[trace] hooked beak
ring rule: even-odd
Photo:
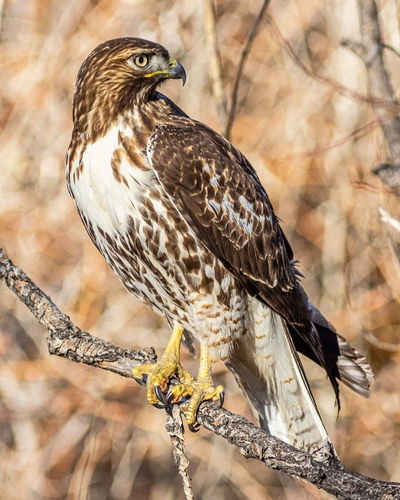
[[[170,56],[169,64],[168,77],[172,79],[181,79],[183,83],[182,84],[184,87],[186,80],[186,74],[185,70],[181,64],[171,57]]]

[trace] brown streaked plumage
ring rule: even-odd
[[[212,360],[222,359],[231,370],[259,416],[261,425],[282,439],[300,448],[322,445],[327,436],[310,391],[296,350],[308,356],[325,369],[339,401],[338,379],[363,396],[368,395],[372,373],[367,363],[335,330],[311,303],[300,284],[291,249],[280,227],[268,197],[254,169],[240,151],[210,128],[190,118],[172,102],[155,89],[168,78],[185,78],[184,70],[159,44],[135,38],[123,38],[105,42],[90,54],[79,71],[74,94],[74,128],[66,162],[68,187],[90,237],[128,290],[165,317],[174,329],[165,354],[156,369],[148,367],[136,372],[136,376],[148,375],[148,401],[156,402],[172,373],[177,374],[183,385],[174,388],[166,404],[188,394],[192,396],[187,415],[189,424],[193,425],[198,404],[203,400],[221,397],[221,387],[213,388],[210,371]],[[193,381],[178,363],[182,328],[188,343],[193,337],[199,342],[201,363],[197,381]]]

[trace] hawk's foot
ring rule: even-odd
[[[188,371],[183,368],[180,364],[180,346],[183,329],[180,325],[175,325],[166,349],[160,360],[154,364],[147,364],[136,367],[132,370],[133,377],[141,384],[147,386],[147,398],[150,403],[159,407],[159,400],[167,409],[172,401],[176,402],[180,400],[169,394],[164,398],[164,394],[167,390],[171,378],[176,377],[181,382],[183,386],[190,386],[193,382],[193,378]]]
[[[170,414],[170,404],[180,402],[186,398],[190,398],[185,411],[186,419],[190,430],[196,431],[196,419],[199,406],[204,400],[219,400],[221,407],[224,401],[224,391],[221,385],[215,388],[211,375],[212,359],[206,346],[201,346],[200,355],[200,365],[197,380],[193,379],[189,372],[180,365],[180,346],[183,329],[180,325],[175,325],[166,349],[159,362],[155,364],[147,364],[136,367],[132,370],[133,377],[140,383],[147,386],[147,400],[156,407],[164,407]],[[167,393],[170,382],[174,376],[180,381],[172,386]]]
[[[183,398],[190,396],[185,413],[186,419],[190,430],[196,431],[197,412],[201,403],[206,400],[219,400],[222,407],[224,400],[224,391],[221,385],[215,387],[213,383],[211,373],[212,359],[206,346],[201,346],[199,371],[197,380],[192,380],[191,384],[185,384],[175,385],[171,390],[172,400],[170,396],[169,399],[175,402],[179,401]]]

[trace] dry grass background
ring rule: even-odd
[[[304,74],[283,49],[264,22],[248,59],[240,90],[239,111],[233,130],[233,141],[257,168],[300,262],[309,294],[341,332],[369,357],[377,379],[368,401],[342,387],[342,411],[337,422],[332,392],[321,370],[306,362],[307,372],[329,432],[343,463],[363,474],[386,480],[400,481],[400,353],[376,348],[364,340],[362,332],[368,330],[380,341],[399,344],[399,264],[395,253],[397,240],[379,220],[377,209],[383,203],[395,217],[400,212],[396,199],[353,188],[349,181],[360,180],[380,185],[369,170],[385,157],[385,146],[378,126],[359,139],[349,138],[339,146],[328,147],[375,118],[368,105],[340,95],[334,88]],[[121,36],[139,36],[161,42],[184,64],[189,78],[183,90],[178,82],[169,82],[163,90],[193,117],[218,129],[219,123],[211,91],[201,3],[191,0],[4,0],[0,52],[0,245],[81,329],[125,347],[154,346],[160,353],[168,338],[167,323],[127,294],[88,239],[64,184],[63,159],[71,133],[71,102],[75,76],[86,55],[101,41]],[[0,285],[0,495],[3,499],[183,499],[164,426],[165,414],[146,404],[144,390],[129,379],[48,356],[44,332],[7,288]],[[357,38],[359,27],[355,0],[273,0],[270,9],[284,36],[309,68],[362,93],[367,93],[364,66],[354,55],[339,45],[343,37]],[[330,497],[308,485],[293,481],[239,455],[237,450],[204,431],[186,436],[196,499],[314,499]],[[260,6],[260,1],[217,0],[217,25],[226,89],[229,93],[245,34]],[[399,47],[399,28],[395,1],[379,1],[385,42]],[[251,418],[244,399],[222,366],[216,366],[216,379],[227,387],[227,408]],[[386,54],[395,87],[400,83],[399,61],[392,52]],[[186,354],[185,363],[195,369],[195,362]]]

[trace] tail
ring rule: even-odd
[[[261,427],[267,430],[275,436],[299,449],[310,449],[315,446],[321,447],[326,443],[328,436],[317,409],[297,353],[285,322],[280,316],[255,298],[249,297],[249,321],[253,335],[247,336],[242,345],[239,343],[226,364],[233,373],[238,384],[246,394],[259,418]]]
[[[370,388],[374,380],[373,372],[364,357],[359,353],[348,343],[346,339],[339,335],[334,327],[310,301],[308,301],[308,308],[311,320],[319,335],[326,360],[330,365],[336,374],[336,378],[341,381],[355,392],[364,397],[369,397]],[[298,351],[306,355],[318,363],[318,361],[297,346],[295,340],[295,346]]]
[[[298,351],[319,362],[303,341],[293,331],[279,315],[255,298],[249,297],[249,311],[252,336],[248,336],[239,344],[226,363],[239,385],[246,394],[259,418],[261,426],[275,436],[299,449],[308,450],[316,446],[321,447],[329,439],[313,398],[298,355]],[[335,377],[363,396],[368,396],[373,379],[372,371],[363,356],[353,349],[347,341],[337,333],[333,327],[309,301],[308,306],[313,326],[320,338],[325,358]],[[338,389],[336,393],[338,399]]]

